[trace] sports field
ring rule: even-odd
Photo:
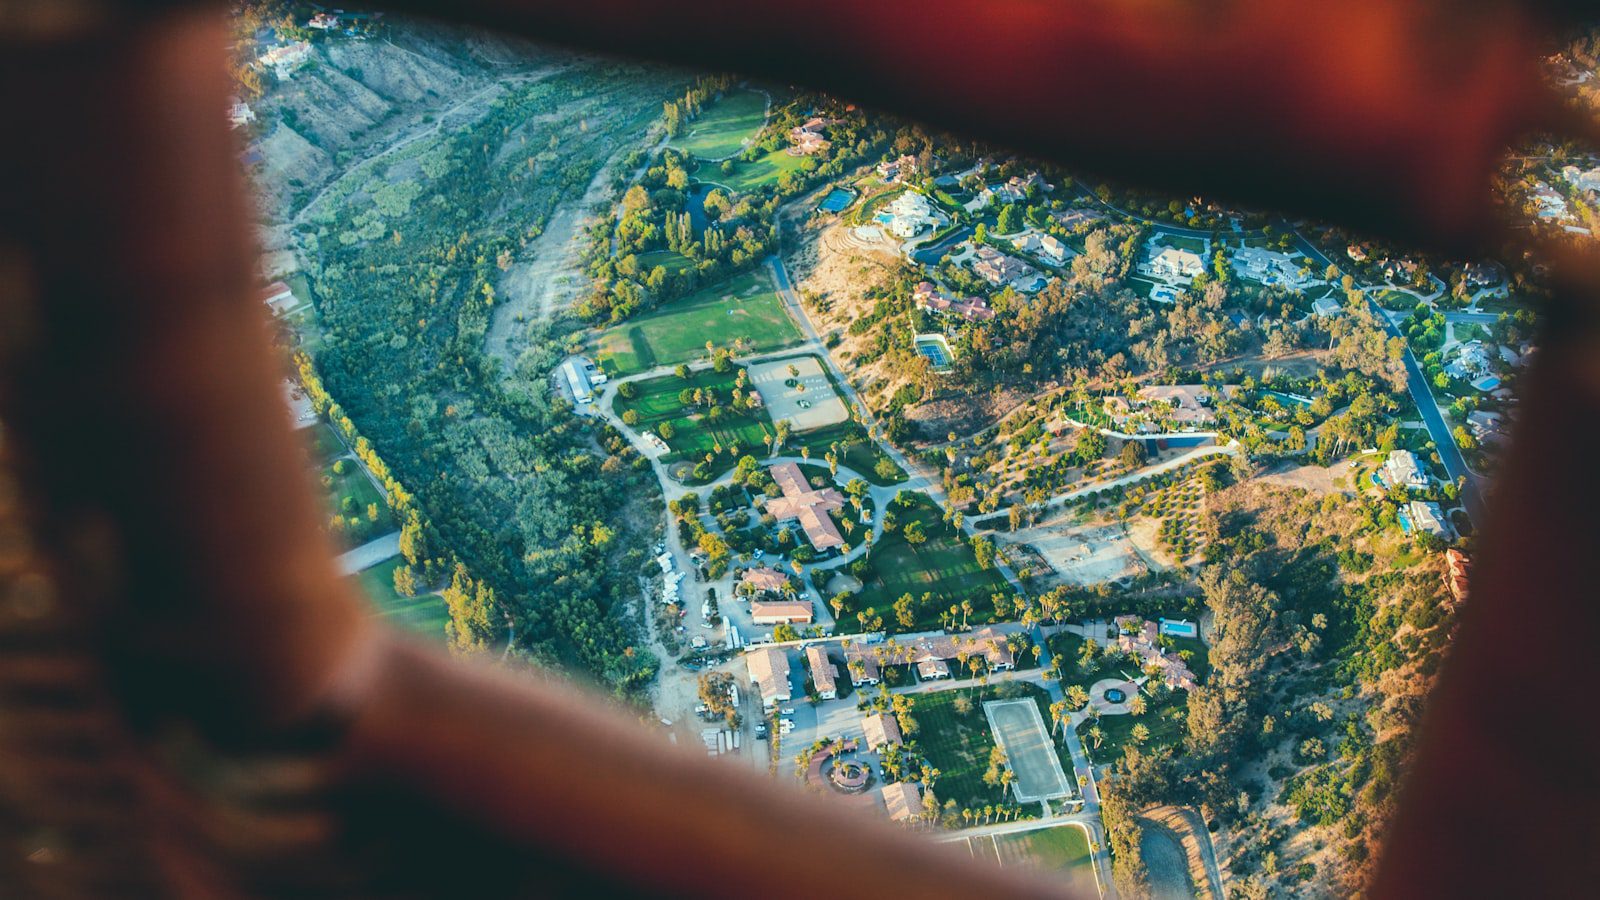
[[[700,116],[688,124],[686,131],[671,143],[671,147],[708,160],[719,160],[739,153],[744,147],[746,141],[754,138],[765,124],[767,99],[762,92],[735,88],[703,109]]]
[[[1031,699],[991,701],[984,704],[985,714],[1000,746],[1004,749],[1016,778],[1013,786],[1017,802],[1026,803],[1071,796],[1071,783],[1065,773],[1036,703]]]
[[[800,342],[801,336],[763,270],[743,274],[666,305],[646,315],[621,324],[598,336],[595,357],[607,373],[614,376],[636,374],[655,367],[692,361],[704,357],[706,342],[733,350],[736,341],[743,339],[743,351],[752,352],[776,349]]]
[[[1050,697],[1036,685],[1014,681],[967,688],[959,688],[915,695],[912,714],[918,725],[917,740],[926,758],[941,772],[935,790],[940,801],[954,800],[959,808],[981,809],[992,805],[1015,805],[1014,792],[983,781],[996,737],[982,706],[988,700],[1017,700],[1047,707]]]

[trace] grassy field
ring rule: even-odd
[[[702,165],[695,175],[701,180],[720,184],[737,192],[747,192],[775,184],[784,173],[798,171],[806,167],[811,158],[791,155],[785,147],[761,155],[752,161],[736,159],[730,172],[724,174],[717,165]]]
[[[373,602],[376,616],[387,620],[400,627],[428,637],[443,640],[445,636],[445,624],[450,617],[442,597],[434,593],[408,598],[398,596],[393,589],[393,571],[405,562],[401,557],[396,558],[360,573],[357,577],[363,589]]]
[[[1163,245],[1196,253],[1204,253],[1206,248],[1206,240],[1199,238],[1162,232],[1161,241]]]
[[[686,409],[679,401],[679,393],[686,389],[712,389],[726,402],[735,386],[738,368],[722,375],[710,369],[694,372],[687,380],[674,374],[638,382],[639,395],[631,401],[618,396],[613,404],[619,416],[630,409],[640,415],[639,429],[657,431],[661,423],[671,423],[675,433],[667,442],[675,459],[698,459],[708,452],[713,452],[719,443],[725,454],[734,443],[759,457],[765,455],[760,448],[773,435],[772,423],[763,409],[751,414],[729,412],[723,420],[713,427],[702,410]]]
[[[753,139],[765,124],[767,99],[764,94],[752,90],[736,89],[725,94],[703,110],[698,118],[688,124],[688,131],[670,143],[672,147],[707,160],[719,160],[739,152],[744,148],[746,139]]]
[[[1012,802],[1011,790],[983,783],[983,778],[995,740],[983,710],[984,701],[1004,698],[1032,696],[1048,722],[1048,695],[1036,686],[1019,682],[917,694],[911,714],[919,726],[914,738],[927,760],[941,772],[933,789],[941,804],[953,798],[960,808],[975,808]],[[958,708],[971,702],[965,712]]]
[[[1061,873],[1092,879],[1092,860],[1087,836],[1083,829],[1071,825],[1013,834],[994,836],[995,849],[1003,866],[1028,865],[1050,874]]]
[[[621,324],[599,335],[595,354],[600,365],[612,376],[634,374],[659,366],[691,361],[704,356],[706,341],[731,349],[738,338],[744,340],[747,351],[773,350],[801,341],[801,335],[763,272],[748,272],[666,305],[649,314]]]
[[[672,250],[659,249],[645,252],[637,255],[639,271],[646,274],[658,266],[662,266],[670,273],[676,273],[692,267],[694,263],[686,257]]]
[[[910,508],[890,506],[901,525],[895,531],[886,533],[870,552],[862,590],[852,598],[838,624],[842,632],[860,628],[856,613],[869,607],[882,617],[889,632],[918,631],[941,627],[938,613],[969,599],[976,613],[968,622],[976,626],[992,612],[991,594],[1010,591],[1010,586],[996,570],[982,570],[969,546],[956,540],[955,530],[943,520],[940,509],[924,494],[912,494],[915,504]],[[907,592],[919,599],[931,591],[934,602],[916,606],[916,620],[910,629],[902,626],[893,615],[892,603]],[[920,522],[928,539],[916,547],[905,541],[904,530],[913,521]]]

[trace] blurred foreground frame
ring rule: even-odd
[[[0,885],[8,897],[605,895],[1058,896],[1061,889],[1019,873],[979,869],[934,846],[763,778],[662,746],[563,688],[473,667],[411,644],[368,620],[340,577],[278,396],[279,373],[254,289],[249,207],[226,122],[225,3],[0,1],[0,92],[6,111],[0,215]],[[1494,252],[1505,237],[1491,207],[1489,183],[1503,149],[1525,133],[1595,134],[1538,82],[1537,62],[1565,16],[1588,4],[1526,6],[1495,2],[1030,0],[748,2],[421,0],[388,6],[582,47],[804,84],[1101,175],[1312,216],[1458,255]],[[1513,448],[1489,503],[1471,600],[1431,707],[1373,896],[1587,896],[1600,879],[1600,783],[1587,654],[1541,651],[1540,632],[1571,640],[1600,631],[1592,575],[1600,494],[1588,452],[1600,428],[1600,358],[1593,343],[1599,266],[1591,253],[1561,259]],[[1142,113],[1179,85],[1187,99],[1158,121]],[[774,867],[772,847],[828,865]],[[964,60],[962,65],[913,66],[917,58]],[[804,52],[825,36],[836,53]],[[1537,669],[1538,685],[1509,676]]]

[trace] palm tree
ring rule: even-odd
[[[1093,742],[1094,748],[1098,750],[1102,745],[1104,738],[1104,733],[1098,724],[1091,726],[1088,732],[1088,736]]]
[[[1136,694],[1134,698],[1129,703],[1129,709],[1131,714],[1135,716],[1142,716],[1147,710],[1147,702],[1142,694]]]

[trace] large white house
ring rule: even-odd
[[[915,191],[907,190],[884,208],[887,218],[885,223],[893,234],[903,239],[913,237],[925,229],[937,223],[932,206],[926,197]]]
[[[1153,253],[1147,265],[1150,274],[1169,281],[1179,281],[1187,283],[1204,271],[1205,267],[1204,261],[1200,255],[1191,251],[1173,247],[1164,247]]]

